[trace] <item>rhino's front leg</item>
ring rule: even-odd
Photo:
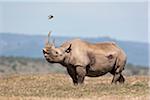
[[[86,71],[85,67],[81,66],[77,66],[76,68],[77,76],[78,84],[82,84],[84,82],[85,74],[86,76]]]
[[[77,85],[78,84],[77,80],[77,76],[76,69],[74,67],[68,66],[70,67],[67,67],[68,74],[69,74],[73,81],[74,85]]]

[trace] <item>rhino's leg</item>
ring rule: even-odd
[[[114,83],[115,85],[118,81],[120,83],[124,83],[125,79],[121,73],[122,72],[111,72],[111,74],[115,76],[113,76],[112,85]]]
[[[68,73],[72,79],[75,86],[76,85],[78,84],[77,78],[76,69],[72,67],[68,67],[67,69]]]
[[[119,80],[118,79],[119,83],[124,83],[125,79],[121,73]]]
[[[76,69],[78,81],[79,84],[81,84],[85,81],[84,80],[86,73],[86,69],[82,66],[77,66]]]
[[[120,73],[115,73],[113,77],[112,84],[117,84],[117,82],[119,79],[121,75]]]

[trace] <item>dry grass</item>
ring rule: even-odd
[[[85,83],[84,85],[76,86],[73,85],[71,80],[69,76],[64,74],[43,74],[39,75],[17,75],[1,76],[0,79],[0,100],[10,100],[8,99],[15,100],[48,100],[52,99],[53,100],[57,100],[61,99],[64,100],[68,99],[73,100],[79,99],[80,100],[91,100],[89,99],[96,100],[101,100],[105,99],[106,100],[120,100],[124,99],[125,100],[129,99],[134,100],[148,100],[149,98],[149,86],[148,81],[149,83],[149,77],[147,76],[138,76],[126,77],[126,83],[121,85],[112,85],[110,84],[112,77],[104,76],[96,78],[87,78],[85,79]]]

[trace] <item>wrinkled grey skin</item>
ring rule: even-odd
[[[97,43],[93,44],[79,39],[73,39],[75,40],[68,41],[62,44],[60,47],[56,48],[54,45],[54,44],[47,42],[45,46],[45,48],[43,48],[43,53],[47,61],[51,63],[59,63],[64,66],[65,66],[68,72],[68,73],[72,79],[74,84],[76,85],[78,84],[82,84],[84,80],[85,76],[93,77],[97,77],[103,75],[107,73],[111,73],[113,76],[112,83],[116,83],[115,84],[118,82],[123,84],[125,80],[122,74],[122,72],[124,69],[126,62],[127,58],[126,55],[123,50],[119,47],[113,42],[107,42]]]

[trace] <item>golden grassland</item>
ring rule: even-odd
[[[117,85],[113,85],[109,84],[111,83],[112,76],[103,76],[95,78],[91,78],[87,77],[85,79],[85,83],[82,85],[78,86],[74,86],[69,76],[64,74],[21,74],[18,74],[14,75],[0,76],[0,100],[61,100],[90,100],[129,100],[127,99],[134,100],[150,100],[149,91],[150,87],[149,80],[150,76],[125,76],[126,80],[125,84]]]

